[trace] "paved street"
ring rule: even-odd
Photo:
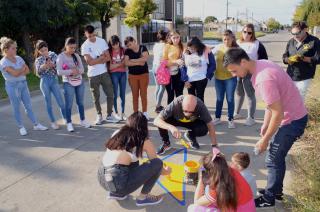
[[[104,143],[115,129],[119,128],[123,124],[106,124],[88,129],[81,128],[78,124],[80,120],[75,107],[73,118],[76,128],[74,133],[68,133],[65,126],[56,131],[52,130],[41,132],[31,130],[31,124],[24,114],[23,118],[30,135],[20,137],[12,113],[11,107],[8,102],[0,103],[0,212],[18,211],[25,212],[64,211],[68,212],[129,211],[148,211],[152,212],[161,211],[186,211],[188,205],[192,203],[195,187],[187,185],[185,189],[185,206],[181,205],[158,184],[153,190],[153,194],[165,194],[165,198],[162,204],[156,206],[137,208],[134,200],[138,192],[133,193],[128,200],[119,202],[106,200],[106,193],[99,185],[96,175],[104,150]],[[259,188],[266,186],[266,173],[263,156],[253,156],[253,148],[259,137],[258,130],[262,122],[263,114],[263,104],[258,102],[257,118],[258,124],[252,127],[247,127],[243,125],[244,120],[236,121],[236,129],[228,129],[226,119],[226,107],[224,107],[223,124],[217,127],[217,137],[221,149],[229,160],[232,152],[243,151],[250,152],[252,159],[251,169],[256,176]],[[282,64],[282,56],[286,43],[290,36],[286,31],[278,34],[271,34],[260,39],[266,46],[270,59]],[[152,124],[153,118],[157,115],[153,112],[155,105],[154,88],[155,88],[153,79],[150,74],[151,84],[148,91],[148,101],[149,114],[152,118],[149,126],[151,137],[157,147],[160,143],[160,138],[157,130]],[[42,95],[35,95],[32,99],[34,111],[41,123],[49,126],[49,120]],[[210,150],[210,141],[208,137],[199,138],[201,147],[200,151],[188,150],[186,159],[199,160],[201,156]],[[85,97],[85,109],[87,120],[93,123],[96,117],[91,95],[87,85]],[[212,81],[205,91],[205,102],[213,117],[215,109],[215,93]],[[182,151],[165,160],[178,164],[183,164],[184,153]],[[126,98],[126,114],[129,115],[132,111],[130,90],[128,87]],[[183,147],[172,139],[174,149],[178,150]],[[282,206],[277,204],[277,211],[283,211]],[[105,98],[102,107],[106,111]],[[165,96],[163,103],[167,101]],[[247,112],[243,110],[243,116]],[[173,194],[180,192],[176,190]],[[55,111],[58,118],[58,111]],[[62,120],[58,120],[61,125]]]

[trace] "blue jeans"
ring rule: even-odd
[[[85,86],[83,81],[79,86],[73,86],[67,82],[65,82],[63,83],[65,100],[66,108],[66,119],[67,123],[72,123],[71,117],[72,111],[72,107],[74,95],[76,96],[76,102],[78,107],[78,111],[80,116],[80,120],[82,121],[85,120],[84,105],[84,92]]]
[[[127,73],[125,72],[114,72],[112,73],[111,74],[111,78],[113,86],[114,98],[114,109],[117,114],[118,112],[117,104],[118,92],[120,86],[121,109],[121,112],[124,113],[125,109],[125,101],[126,89],[127,77]]]
[[[164,85],[160,85],[157,83],[155,71],[157,67],[153,67],[153,74],[156,86],[155,94],[156,100],[156,105],[157,107],[161,106],[161,104],[164,92],[165,92],[165,87]]]
[[[216,110],[215,114],[216,118],[221,118],[222,111],[225,94],[226,94],[226,96],[228,107],[228,121],[233,120],[233,118],[235,103],[234,99],[235,91],[237,84],[237,78],[235,77],[232,78],[227,80],[221,80],[215,79],[216,97],[217,95],[216,106]]]
[[[66,111],[64,101],[61,93],[60,90],[59,84],[56,76],[43,76],[40,81],[40,88],[45,99],[46,103],[47,111],[51,122],[55,122],[56,120],[53,113],[52,107],[51,96],[51,92],[55,98],[58,105],[60,109],[61,116],[65,119],[66,119]]]
[[[26,112],[29,118],[35,126],[38,123],[36,118],[32,110],[32,108],[31,99],[26,79],[22,81],[12,82],[5,81],[5,88],[9,98],[12,106],[15,119],[19,128],[23,127],[20,111],[20,102],[22,102]]]
[[[283,182],[285,175],[286,168],[285,157],[295,141],[301,136],[302,136],[306,127],[308,119],[307,115],[302,118],[294,121],[287,125],[281,126],[275,136],[273,141],[271,141],[269,149],[266,156],[266,164],[268,171],[267,184],[264,196],[264,198],[270,202],[275,202],[275,194],[281,194],[283,190]]]

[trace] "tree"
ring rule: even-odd
[[[206,23],[216,22],[218,19],[214,16],[207,16],[204,21],[204,23],[205,23],[208,24]]]
[[[106,30],[110,25],[111,18],[112,18],[120,14],[123,10],[127,3],[123,0],[91,0],[94,7],[95,13],[96,18],[100,21],[102,30],[102,36],[105,40],[107,39]]]
[[[127,16],[124,21],[124,23],[130,27],[136,27],[137,35],[137,42],[140,43],[141,41],[141,37],[140,33],[141,29],[140,30],[141,26],[150,22],[150,15],[157,9],[157,5],[152,1],[154,0],[131,0],[126,6],[124,10],[125,10]]]
[[[279,29],[281,25],[277,20],[273,18],[269,18],[266,23],[267,26],[270,31],[272,31],[276,29]]]
[[[320,4],[320,0],[303,0],[296,8],[296,9],[293,16],[293,21],[306,21],[311,28],[320,24],[319,22]]]

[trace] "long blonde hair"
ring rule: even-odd
[[[0,47],[2,55],[6,54],[5,53],[5,50],[7,50],[13,45],[17,46],[17,45],[16,41],[12,40],[11,38],[5,37],[1,37],[0,40],[0,45],[1,43]]]

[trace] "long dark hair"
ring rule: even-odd
[[[236,41],[236,37],[235,36],[231,30],[225,30],[223,34],[223,36],[227,36],[233,39],[231,46],[231,47],[235,48],[233,47],[239,47]]]
[[[157,34],[157,39],[160,43],[160,41],[165,42],[167,41],[167,35],[168,33],[167,32],[163,30],[159,30]]]
[[[209,153],[202,158],[202,163],[205,170],[205,174],[208,179],[207,179],[210,189],[215,190],[217,195],[217,206],[223,211],[227,211],[231,209],[236,211],[237,205],[237,197],[235,181],[234,177],[231,174],[230,169],[224,156],[220,152],[212,162],[213,154]]]
[[[40,56],[39,51],[41,49],[44,47],[48,48],[48,44],[44,41],[42,40],[38,40],[36,43],[35,47],[34,58],[38,58]]]
[[[191,40],[188,41],[187,46],[190,47],[194,47],[196,50],[199,56],[203,55],[204,51],[205,51],[206,47],[201,41],[198,37],[192,37]]]
[[[122,127],[120,128],[119,132],[118,132],[106,142],[105,147],[111,150],[125,150],[132,153],[135,147],[135,152],[137,157],[142,157],[144,142],[148,139],[149,135],[148,128],[148,122],[146,118],[143,114],[142,112],[136,112],[134,113],[128,117],[126,124]]]
[[[120,54],[122,53],[123,49],[122,45],[121,44],[120,38],[116,35],[112,35],[114,36],[111,36],[108,43],[110,55],[112,56],[112,52],[113,50],[112,46],[119,43],[120,50]]]

